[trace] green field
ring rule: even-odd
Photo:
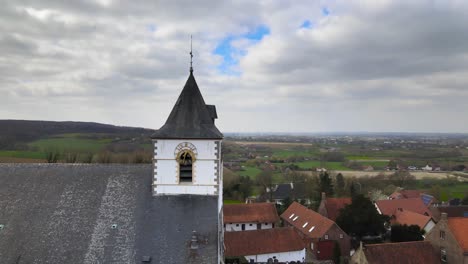
[[[51,138],[38,140],[28,144],[29,146],[38,150],[41,152],[53,151],[64,152],[97,152],[101,150],[104,146],[112,141],[112,139],[88,139],[78,138],[67,137],[63,138]]]
[[[312,157],[317,155],[317,151],[311,150],[307,151],[303,150],[300,151],[287,149],[278,149],[273,152],[273,157],[282,158],[287,158],[291,157],[298,156]]]
[[[252,179],[255,179],[257,175],[261,172],[261,169],[260,169],[256,167],[244,166],[242,171],[239,171],[239,175],[244,176],[248,176]]]
[[[387,166],[389,162],[387,161],[379,161],[368,160],[364,161],[359,161],[358,163],[363,165],[370,166],[374,167],[374,169],[383,169]]]
[[[350,169],[344,166],[342,162],[323,162],[323,163],[319,161],[304,161],[302,162],[295,162],[294,164],[298,166],[302,169],[307,169],[318,168],[323,166],[324,167],[328,170],[350,170]]]
[[[462,199],[464,197],[468,194],[468,183],[464,183],[466,184],[461,184],[453,186],[442,187],[441,195],[441,199],[444,201],[448,201],[450,199],[454,198],[458,198]]]

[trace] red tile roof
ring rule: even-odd
[[[364,246],[364,251],[368,264],[392,264],[396,263],[403,264],[440,264],[440,259],[437,253],[429,242],[425,241],[417,241],[413,242],[389,243],[368,245]]]
[[[421,194],[421,191],[417,190],[403,190],[395,192],[389,196],[392,198],[395,199],[402,199],[415,198],[419,198]]]
[[[418,225],[422,230],[431,219],[431,217],[427,216],[417,213],[406,210],[397,210],[395,214],[395,218],[392,222],[397,223],[403,225]]]
[[[288,227],[284,228],[277,228],[258,230],[231,232],[224,232],[225,256],[230,257],[253,255],[262,254],[282,252],[297,251],[304,249],[306,247],[298,234],[292,227]]]
[[[453,234],[464,252],[468,252],[468,218],[466,217],[453,217],[448,218],[448,225]]]
[[[379,200],[375,202],[378,208],[382,214],[386,215],[391,216],[395,214],[397,209],[399,208],[421,214],[427,214],[428,216],[432,216],[431,211],[424,205],[423,201],[419,198],[410,198],[408,199],[383,200]]]
[[[311,210],[296,202],[293,202],[288,208],[281,216],[284,221],[290,224],[307,236],[311,238],[319,238],[323,236],[335,223],[331,220],[321,215],[316,212]]]
[[[345,206],[346,205],[351,204],[352,201],[351,198],[326,198],[325,205],[329,219],[335,221],[339,214],[340,209],[344,208]]]
[[[279,221],[279,217],[275,205],[272,203],[253,203],[249,204],[227,204],[223,206],[224,223],[246,223],[250,222],[257,223],[275,223]]]

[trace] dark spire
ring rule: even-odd
[[[152,138],[159,139],[219,139],[223,138],[223,134],[215,127],[214,121],[217,117],[216,109],[214,105],[206,105],[193,75],[192,70],[184,87],[165,124],[151,136]]]
[[[189,37],[191,37],[190,42],[191,46],[190,44],[190,74],[193,74],[193,59],[192,44],[192,35]]]

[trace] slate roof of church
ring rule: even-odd
[[[0,164],[0,225],[4,225],[0,232],[0,263],[142,263],[143,256],[150,256],[153,263],[215,263],[217,259],[218,233],[217,197],[186,195],[153,197],[151,191],[152,165],[105,165],[91,164],[87,165],[59,164]],[[197,231],[199,248],[195,250],[189,249],[193,230]]]
[[[222,139],[223,135],[216,127],[214,121],[217,117],[216,109],[214,105],[206,105],[192,72],[191,71],[189,77],[184,87],[165,124],[151,136],[154,139]]]

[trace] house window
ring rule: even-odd
[[[440,231],[440,239],[445,240],[445,231]]]
[[[324,238],[327,240],[328,240],[329,236],[327,235],[326,234]]]
[[[342,239],[343,238],[343,234],[341,234],[338,236]]]
[[[442,262],[447,262],[447,254],[445,248],[441,248],[440,253],[441,251],[441,258]]]
[[[249,224],[249,226],[252,226],[252,224]]]
[[[239,224],[236,224],[236,227],[239,227]]]
[[[311,248],[311,250],[314,250],[314,243],[312,241],[310,246]]]
[[[178,160],[179,164],[179,172],[180,182],[192,182],[193,176],[193,169],[192,154],[190,151],[186,150],[180,153],[177,160]]]

